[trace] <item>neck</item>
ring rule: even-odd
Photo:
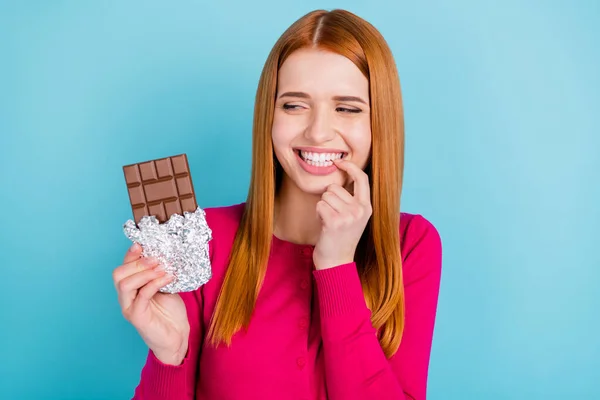
[[[311,194],[303,192],[292,182],[284,177],[275,199],[274,222],[274,235],[280,239],[294,243],[315,245],[319,237],[321,228],[321,223],[316,210],[316,204],[321,199],[320,195]]]

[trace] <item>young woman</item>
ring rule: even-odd
[[[419,214],[399,213],[403,168],[403,114],[399,79],[391,51],[378,31],[367,22],[344,10],[310,12],[292,25],[276,43],[265,64],[258,87],[254,117],[252,176],[246,203],[205,209],[208,223],[214,233],[209,252],[213,274],[209,282],[192,293],[166,294],[157,291],[173,278],[156,268],[156,261],[140,257],[141,249],[134,244],[113,274],[123,315],[132,323],[150,349],[134,399],[344,399],[425,399],[428,369],[441,272],[441,240],[435,227]]]

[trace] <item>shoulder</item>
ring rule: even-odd
[[[406,279],[406,283],[428,274],[440,275],[442,264],[442,240],[439,231],[431,221],[420,214],[414,214],[402,212],[400,215],[400,234],[401,254],[404,274]]]
[[[211,232],[211,238],[209,242],[209,256],[211,260],[217,264],[224,262],[228,257],[233,245],[234,240],[242,218],[245,207],[245,202],[236,204],[223,206],[210,207],[202,208],[205,213],[206,222]]]
[[[236,229],[239,224],[245,207],[245,203],[239,203],[237,204],[229,205],[225,206],[209,207],[203,209],[206,215],[207,224],[211,227],[221,227],[230,228],[232,227]]]
[[[239,203],[237,204],[202,208],[205,214],[206,222],[211,232],[211,237],[208,243],[209,258],[211,265],[211,278],[208,283],[202,286],[202,290],[208,298],[215,297],[218,293],[224,277],[229,258],[245,207],[245,203]]]
[[[414,244],[415,241],[426,239],[430,242],[441,242],[441,237],[438,230],[431,221],[420,214],[413,214],[404,212],[400,212],[400,228],[401,242],[407,245]]]
[[[206,305],[206,301],[210,301],[214,305],[223,280],[228,259],[245,206],[245,202],[231,205],[201,208],[204,212],[207,225],[211,232],[211,236],[208,244],[208,248],[211,271],[211,276],[208,282],[193,292],[184,292],[180,293],[181,296],[189,310],[194,310],[198,303]],[[196,319],[190,318],[190,323]]]

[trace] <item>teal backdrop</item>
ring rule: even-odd
[[[250,178],[253,101],[262,66],[274,42],[292,22],[315,8],[346,8],[373,23],[384,34],[397,60],[404,97],[406,129],[406,163],[402,210],[422,214],[437,226],[444,244],[443,275],[429,378],[429,399],[600,399],[600,295],[597,288],[600,281],[600,78],[600,5],[599,1],[377,1],[113,1],[0,1],[0,141],[2,285],[0,315],[0,399],[130,399],[147,352],[135,330],[122,318],[110,275],[129,245],[121,226],[131,216],[122,165],[187,152],[200,205],[206,207],[244,202]]]

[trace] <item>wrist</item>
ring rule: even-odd
[[[182,364],[187,355],[188,349],[188,344],[186,340],[181,347],[176,351],[165,351],[157,350],[153,352],[156,358],[162,363],[167,365],[178,366]]]
[[[184,359],[185,359],[185,354],[181,355],[182,354],[161,354],[163,353],[153,351],[155,357],[162,363],[166,365],[177,366],[181,365],[182,364]]]
[[[353,257],[344,257],[346,258],[342,258],[333,260],[322,260],[324,261],[318,260],[320,261],[315,262],[315,269],[317,270],[321,270],[333,268],[342,265],[348,264],[354,262],[354,261]]]

